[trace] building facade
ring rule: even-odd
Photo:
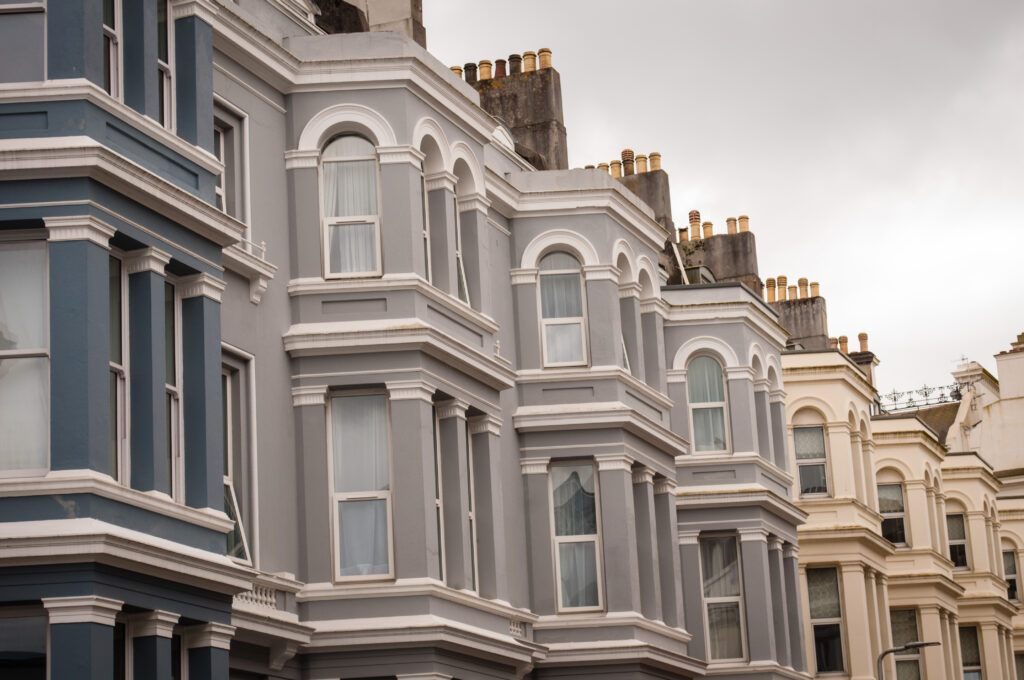
[[[24,678],[558,678],[807,678],[795,507],[780,357],[787,337],[776,312],[743,282],[688,275],[676,241],[663,170],[634,167],[631,153],[622,172],[562,167],[561,95],[548,50],[461,77],[426,52],[416,2],[322,3],[324,12],[304,0],[51,0],[11,5],[0,17],[0,329],[0,668]],[[538,122],[528,116],[503,125],[483,86],[502,77],[533,84],[549,98]]]

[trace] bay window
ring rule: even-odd
[[[827,460],[824,429],[821,425],[811,427],[794,427],[794,446],[799,474],[800,492],[802,496],[817,495],[827,495],[829,491],[828,485]]]
[[[917,623],[917,611],[913,609],[905,610],[891,610],[890,615],[892,634],[892,642],[894,647],[900,647],[920,640]],[[919,659],[920,653],[916,648],[897,653],[895,659],[897,680],[921,680],[921,671]]]
[[[50,419],[49,414],[49,324],[47,246],[45,240],[0,242],[0,474],[9,471],[45,471],[49,464]]]
[[[375,146],[365,138],[355,135],[341,135],[328,143],[321,154],[321,181],[324,240],[324,265],[325,277],[343,277],[377,275],[381,272],[379,233],[378,165]]]
[[[581,365],[586,363],[587,350],[581,266],[578,260],[570,253],[558,251],[547,254],[539,262],[539,285],[544,366],[562,366]]]
[[[879,503],[879,509],[882,519],[881,531],[884,538],[895,545],[900,546],[907,546],[905,526],[905,510],[902,484],[879,484],[877,488]]]
[[[946,515],[947,530],[949,547],[949,557],[953,564],[955,569],[968,569],[967,543],[965,514],[955,513]]]
[[[556,569],[560,611],[599,609],[602,605],[597,493],[597,482],[594,465],[590,463],[552,465],[550,474],[552,499]]]
[[[726,419],[726,398],[721,365],[714,358],[707,356],[698,356],[690,361],[687,367],[687,390],[692,426],[694,448],[696,452],[718,452],[727,450]]]
[[[708,639],[709,660],[740,659],[744,657],[744,643],[742,601],[742,582],[737,536],[704,536],[700,538],[701,569]]]
[[[393,573],[391,555],[391,497],[389,419],[386,395],[381,393],[354,393],[331,397],[329,419],[333,489],[332,504],[335,574],[336,580],[348,580],[372,577],[390,577]]]
[[[840,672],[844,671],[841,608],[837,568],[832,567],[826,568],[806,568],[811,625],[812,623],[817,672]]]

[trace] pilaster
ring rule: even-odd
[[[646,618],[663,621],[659,550],[655,512],[654,489],[654,473],[650,468],[642,467],[632,474],[635,517],[635,528],[637,539],[638,572],[641,602],[641,611]]]
[[[500,468],[500,420],[494,416],[486,415],[469,419],[474,478],[475,514],[477,523],[478,569],[478,587],[481,597],[511,602],[508,547],[509,539],[506,528],[503,478]]]
[[[450,587],[473,590],[477,587],[474,581],[472,539],[468,518],[470,510],[470,477],[466,420],[467,404],[457,399],[436,404],[440,447],[445,545],[446,581]]]

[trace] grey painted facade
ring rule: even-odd
[[[50,628],[50,678],[164,677],[181,666],[189,678],[557,678],[805,677],[796,562],[796,527],[804,518],[791,501],[779,354],[787,338],[774,312],[740,283],[668,286],[660,258],[670,236],[652,210],[622,183],[599,170],[536,170],[516,154],[510,133],[479,106],[479,94],[412,40],[396,33],[322,34],[302,0],[173,0],[163,54],[157,2],[114,2],[117,25],[107,29],[93,1],[53,0],[3,13],[0,30],[46,44],[46,59],[4,71],[0,99],[0,252],[44,243],[48,265],[47,346],[27,354],[16,347],[0,358],[47,361],[48,455],[41,470],[5,462],[0,484],[0,619]],[[369,141],[376,204],[336,218],[328,213],[328,143],[346,135]],[[331,237],[368,223],[373,241],[362,269],[347,272],[331,258]],[[689,404],[692,361],[710,357],[720,377],[701,404]],[[722,445],[699,451],[695,439],[694,417],[722,423]]]

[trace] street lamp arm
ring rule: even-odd
[[[884,659],[887,655],[900,652],[924,647],[941,645],[941,642],[935,641],[930,641],[924,642],[918,641],[914,641],[901,646],[888,649],[882,652],[877,659],[877,680],[884,680],[883,673],[883,665]]]

